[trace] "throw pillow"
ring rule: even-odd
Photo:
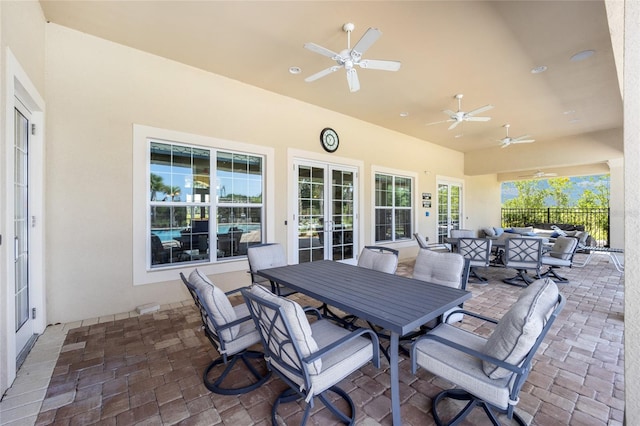
[[[207,307],[213,318],[218,325],[225,325],[237,319],[236,313],[227,296],[216,286],[210,281],[206,275],[201,273],[196,268],[189,276],[189,282],[193,284],[201,294],[202,298],[201,302]],[[240,329],[240,325],[236,325],[220,331],[219,337],[225,341],[230,341],[236,338]],[[216,331],[212,323],[208,326],[212,331]]]
[[[504,233],[504,229],[501,227],[494,227],[495,235],[495,236],[499,236],[503,234]]]
[[[520,364],[532,348],[541,332],[558,300],[558,289],[556,284],[549,278],[537,280],[526,288],[515,303],[497,324],[494,331],[485,344],[483,352],[488,355],[514,365]],[[492,379],[507,378],[512,372],[487,361],[483,361],[483,371]]]
[[[482,230],[484,233],[486,237],[493,237],[497,236],[496,233],[495,229],[492,227],[483,227]]]

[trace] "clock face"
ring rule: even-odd
[[[326,128],[321,131],[320,138],[321,143],[324,149],[329,152],[335,152],[338,148],[339,144],[339,140],[338,135],[336,131],[330,128]]]

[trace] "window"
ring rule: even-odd
[[[263,204],[264,160],[263,156],[186,145],[150,139],[149,144],[148,204],[149,208],[148,226],[151,238],[149,249],[150,269],[188,263],[207,263],[245,256],[249,245],[261,243],[263,232]]]
[[[413,221],[412,194],[413,180],[411,177],[401,176],[393,174],[381,173],[375,173],[375,182],[374,186],[375,196],[375,242],[381,242],[396,241],[410,239],[413,233]]]

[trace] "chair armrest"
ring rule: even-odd
[[[379,343],[379,339],[375,332],[369,329],[361,328],[354,331],[316,352],[303,359],[303,362],[310,363],[318,359],[327,353],[337,349],[345,343],[355,339],[366,334],[370,335],[372,341],[373,355],[373,361],[376,368],[380,368]]]
[[[446,318],[445,319],[444,317],[445,323],[447,318],[451,315],[455,313],[460,313],[464,314],[495,324],[499,323],[496,319],[484,316],[480,314],[462,309],[456,309],[456,310],[449,312]]]
[[[435,335],[429,333],[417,339],[412,345],[411,354],[412,373],[415,374],[417,369],[416,355],[415,352],[417,343],[422,340],[427,339],[435,341],[472,356],[491,363],[520,375],[525,373],[527,369],[517,365],[511,364],[483,353]]]
[[[251,287],[241,287],[236,289],[223,293],[228,296],[233,294],[238,293],[242,291],[242,289],[248,289]]]
[[[320,312],[317,308],[310,306],[308,306],[303,308],[303,311],[308,314],[312,314],[316,316],[318,320],[322,320],[322,316]]]

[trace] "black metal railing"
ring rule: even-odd
[[[550,208],[531,209],[523,208],[502,208],[501,215],[501,222],[503,227],[522,227],[540,223],[580,225],[592,236],[597,246],[605,247],[609,247],[610,223],[610,212],[608,208],[594,209],[572,208]]]

